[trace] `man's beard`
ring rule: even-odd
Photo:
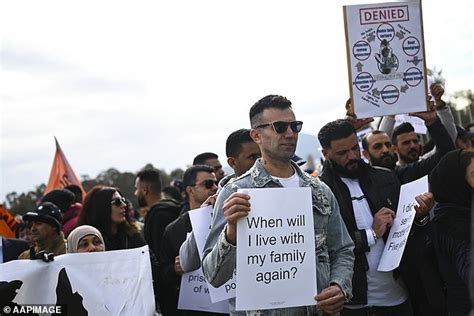
[[[369,153],[370,159],[370,163],[374,166],[378,166],[390,169],[390,170],[394,170],[396,165],[396,161],[395,156],[388,153],[379,158],[376,158]]]
[[[406,154],[408,155],[402,155],[399,153],[400,160],[408,164],[408,163],[412,163],[418,161],[419,159],[420,154],[418,150],[414,149],[412,149]],[[417,155],[414,155],[415,154]]]
[[[139,207],[144,207],[148,206],[146,201],[144,197],[140,196],[138,196],[137,199]]]
[[[362,161],[361,159],[357,160],[353,160],[347,163],[346,166],[342,166],[331,160],[331,162],[332,166],[336,173],[342,177],[354,179],[358,179],[360,172],[360,168]],[[350,166],[352,166],[352,168],[347,168]]]

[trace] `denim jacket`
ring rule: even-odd
[[[353,251],[354,245],[347,231],[339,211],[339,207],[335,198],[331,191],[324,183],[302,171],[296,164],[291,162],[299,177],[300,187],[312,187],[312,196],[315,242],[316,247],[315,252],[317,267],[317,287],[319,292],[333,284],[339,285],[348,301],[352,295],[351,280],[352,280],[354,256]],[[282,187],[281,183],[269,175],[262,165],[259,159],[248,172],[224,186],[218,196],[214,208],[212,227],[206,243],[202,264],[204,273],[209,283],[215,287],[221,286],[232,277],[236,260],[236,246],[232,245],[226,240],[224,230],[226,222],[223,212],[223,203],[232,193],[242,188],[265,188]],[[307,306],[257,311],[246,311],[245,313],[233,312],[234,299],[230,300],[231,314],[262,315],[318,315],[323,313],[315,306]]]

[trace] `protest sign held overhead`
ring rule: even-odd
[[[346,47],[348,60],[349,80],[350,93],[353,104],[354,111],[358,118],[425,111],[428,107],[427,99],[427,82],[422,20],[421,3],[417,1],[410,2],[382,3],[376,4],[343,6],[346,37]]]
[[[409,183],[402,185],[400,191],[400,196],[396,215],[389,233],[389,236],[385,244],[385,247],[377,269],[379,271],[391,271],[399,266],[411,229],[416,213],[414,208],[416,204],[415,197],[428,191],[428,177],[424,175],[424,177]]]
[[[317,292],[316,284],[315,241],[312,207],[311,188],[281,188],[247,189],[238,191],[250,195],[251,211],[247,217],[239,220],[237,224],[237,252],[236,267],[237,273],[236,310],[249,310],[270,309],[311,305],[315,304],[314,297]]]

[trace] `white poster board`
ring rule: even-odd
[[[344,16],[348,62],[350,94],[357,117],[362,118],[425,111],[429,108],[426,100],[427,92],[427,81],[422,22],[421,6],[419,1],[371,4],[344,6]]]
[[[414,206],[417,205],[415,198],[418,195],[428,192],[428,177],[427,176],[401,186],[399,201],[395,219],[394,220],[378,267],[377,271],[391,271],[398,267],[400,263],[409,235],[416,213]]]
[[[311,190],[308,186],[304,188],[270,188],[237,190],[250,195],[251,210],[248,216],[239,220],[237,224],[237,254],[236,265],[237,273],[236,310],[260,310],[311,305],[315,304],[314,296],[317,292],[316,278],[315,245]]]
[[[228,301],[222,301],[212,304],[209,292],[209,288],[201,268],[196,270],[182,275],[181,282],[178,304],[178,310],[186,310],[199,311],[229,314],[229,306]]]
[[[190,218],[193,229],[193,233],[195,238],[198,250],[202,261],[202,254],[204,253],[204,249],[205,243],[209,234],[211,226],[212,213],[213,209],[211,205],[210,207],[201,208],[189,211]],[[214,303],[225,300],[235,297],[235,290],[236,286],[235,275],[235,270],[234,272],[234,276],[228,281],[219,288],[215,288],[211,285],[208,284],[209,293],[211,297],[211,302]]]
[[[67,308],[73,309],[78,315],[85,311],[90,315],[155,315],[155,302],[153,293],[151,268],[148,245],[140,248],[112,251],[91,253],[69,254],[57,256],[52,262],[46,263],[39,260],[18,260],[0,264],[0,282],[4,291],[6,286],[12,286],[19,290],[14,295],[13,302],[19,305],[34,304],[56,304],[58,300],[67,299]],[[62,298],[57,296],[57,291],[63,294]],[[4,299],[6,294],[2,292],[0,296]]]

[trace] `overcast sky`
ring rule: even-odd
[[[0,6],[1,58],[1,84],[0,203],[8,192],[33,190],[36,185],[47,182],[55,150],[53,136],[57,137],[76,174],[96,177],[98,173],[112,167],[125,171],[135,172],[148,163],[169,171],[189,165],[196,154],[205,151],[217,152],[225,162],[225,141],[229,133],[240,128],[249,127],[248,110],[253,103],[267,94],[282,94],[292,101],[297,118],[304,121],[303,132],[315,135],[326,122],[343,116],[345,101],[349,95],[342,9],[341,1],[245,1],[203,0],[178,1],[16,1],[2,2]],[[427,66],[443,70],[447,93],[473,87],[473,43],[472,0],[423,1]]]

